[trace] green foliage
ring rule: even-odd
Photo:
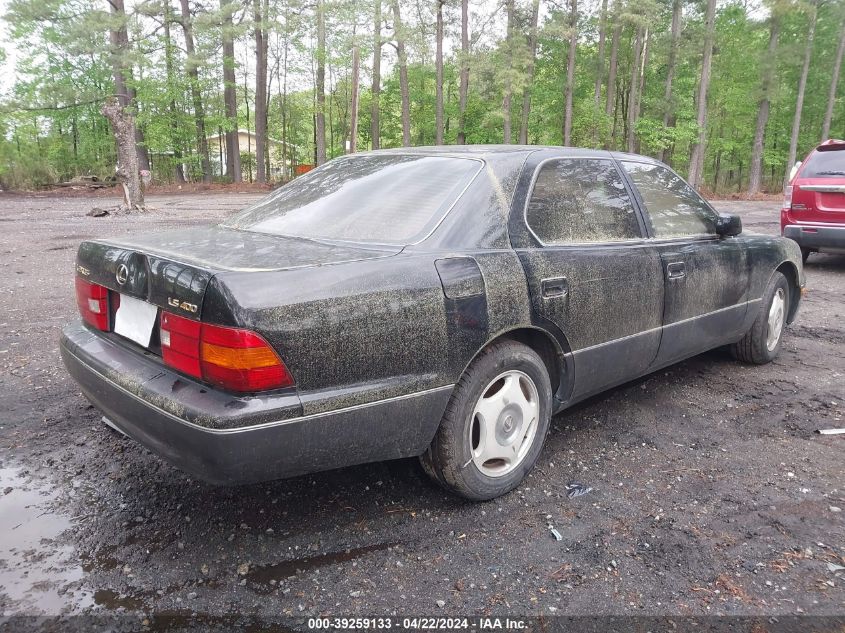
[[[191,0],[196,54],[188,59],[176,0],[145,0],[127,6],[128,16],[116,18],[100,0],[8,0],[6,17],[17,59],[14,86],[0,101],[0,179],[6,187],[35,187],[85,174],[108,175],[114,171],[115,150],[110,128],[98,111],[103,99],[114,92],[112,65],[115,61],[131,69],[128,85],[136,91],[135,110],[157,181],[172,181],[180,164],[189,180],[202,178],[189,69],[196,68],[207,136],[236,127],[224,116],[221,47],[223,17],[218,0]],[[577,31],[572,143],[588,147],[625,149],[631,81],[643,82],[634,129],[637,151],[663,157],[683,173],[697,134],[695,97],[701,73],[704,2],[686,0],[671,98],[666,98],[672,6],[671,0],[610,0],[600,96],[595,99],[599,28],[598,1],[580,1]],[[739,191],[747,178],[764,66],[775,68],[763,158],[766,187],[778,190],[786,161],[808,21],[808,3],[795,0],[765,0],[780,23],[778,55],[768,60],[769,15],[739,0],[727,0],[719,3],[706,128],[705,181],[710,190]],[[534,144],[561,144],[570,25],[567,3],[542,3],[537,52],[532,77],[529,39],[532,0],[516,0],[513,37],[505,38],[506,5],[474,6],[472,10],[469,90],[464,118],[468,143],[500,143],[503,139],[505,91],[511,90],[510,120],[514,142],[519,132],[524,91],[532,97],[527,139]],[[270,0],[265,23],[269,39],[268,137],[282,142],[287,169],[314,162],[315,66],[315,4],[304,0]],[[351,130],[352,47],[359,46],[361,60],[358,148],[371,148],[372,1],[327,0],[326,103],[327,155],[342,155]],[[418,146],[435,143],[434,3],[400,4],[408,53],[412,142]],[[832,62],[845,18],[845,7],[839,2],[822,2],[820,8],[799,140],[799,158],[818,142],[831,79]],[[254,130],[254,53],[252,3],[230,3],[231,33],[236,39],[235,65],[239,106],[237,128]],[[381,146],[396,147],[402,143],[400,88],[390,5],[382,0],[383,73],[379,103]],[[445,4],[444,95],[445,143],[456,143],[459,117],[460,33],[460,4]],[[606,112],[608,66],[614,25],[620,29],[614,103]],[[128,50],[114,50],[109,41],[109,29],[125,24],[131,42]],[[840,96],[834,105],[833,136],[845,136],[845,104]],[[645,37],[645,64],[635,69],[632,51],[638,29]],[[244,174],[255,173],[255,155],[243,155]],[[220,162],[214,145],[211,160]]]

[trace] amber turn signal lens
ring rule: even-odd
[[[259,335],[252,331],[203,323],[162,311],[160,337],[162,348],[162,358],[166,364],[189,375],[231,391],[243,393],[265,391],[294,385],[293,378],[282,361],[271,346]]]
[[[201,357],[203,361],[226,368],[239,370],[273,366],[277,365],[281,362],[271,349],[264,347],[242,348],[230,348],[202,342]]]

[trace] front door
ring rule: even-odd
[[[525,270],[535,313],[543,320],[552,322],[565,336],[573,354],[574,384],[569,400],[578,399],[641,375],[654,360],[658,350],[663,309],[663,277],[659,253],[645,239],[644,226],[617,165],[610,157],[549,158],[538,165],[527,198],[524,220],[537,245],[516,249]]]
[[[743,240],[733,237],[720,238],[716,233],[717,213],[685,182],[668,168],[653,163],[622,160],[621,164],[633,183],[644,207],[656,248],[659,252],[665,281],[664,329],[655,366],[664,365],[736,340],[743,334],[748,298],[748,256]]]

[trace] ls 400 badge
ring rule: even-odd
[[[176,298],[168,298],[168,305],[178,308],[191,313],[196,313],[198,309],[198,306],[184,301],[181,301]]]

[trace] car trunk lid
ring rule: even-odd
[[[214,276],[222,272],[266,272],[317,266],[391,256],[399,252],[401,247],[375,247],[326,243],[304,239],[266,235],[222,227],[204,227],[119,239],[88,241],[81,243],[77,256],[77,276],[89,284],[101,285],[110,291],[108,302],[103,302],[110,312],[106,329],[155,352],[160,350],[155,329],[160,317],[158,308],[189,319],[201,320],[203,312],[203,302],[210,283]],[[88,298],[81,298],[83,306]]]
[[[826,222],[845,223],[845,178],[836,178],[827,177],[823,178],[801,178],[794,188],[792,205],[793,211],[798,211],[802,220],[809,222]]]
[[[331,264],[392,256],[402,250],[400,246],[368,246],[320,242],[299,238],[268,235],[216,226],[148,234],[118,239],[83,242],[78,253],[78,272],[90,281],[120,293],[143,299],[162,308],[178,307],[176,301],[196,306],[195,310],[181,310],[199,316],[205,291],[211,278],[221,271],[264,272]]]

